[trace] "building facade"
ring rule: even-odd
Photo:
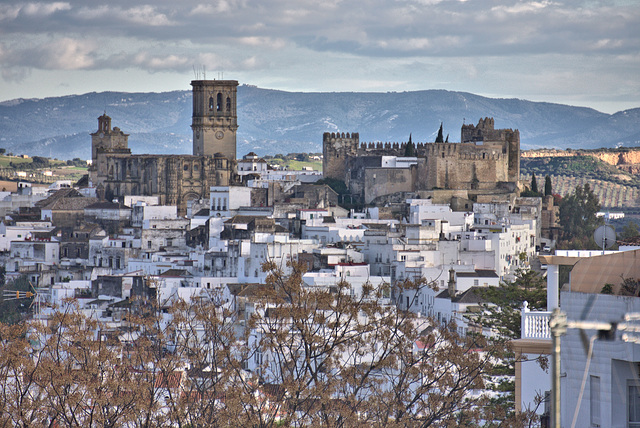
[[[193,155],[133,155],[128,146],[128,136],[118,128],[111,128],[111,118],[105,114],[98,118],[98,130],[92,134],[92,165],[89,170],[90,181],[96,188],[98,196],[106,200],[121,199],[126,195],[157,196],[161,205],[177,205],[180,216],[186,214],[188,202],[192,200],[209,199],[210,186],[228,186],[238,181],[235,167],[237,118],[236,95],[237,81],[202,81],[193,81]]]

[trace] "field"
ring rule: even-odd
[[[303,167],[310,167],[316,171],[322,171],[322,161],[302,161],[286,159],[277,158],[276,158],[266,160],[270,164],[276,164],[282,166],[286,166],[290,170],[302,170]]]
[[[588,183],[594,193],[599,198],[602,208],[627,208],[640,207],[640,188],[633,186],[625,185],[617,182],[607,181],[584,177],[568,176],[550,175],[552,183],[552,191],[563,196],[572,193],[577,185],[583,185]],[[536,176],[539,190],[544,189],[544,176]],[[531,175],[521,175],[521,181],[528,186],[531,180]]]

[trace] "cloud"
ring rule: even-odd
[[[56,12],[72,9],[70,3],[66,2],[40,3],[21,3],[0,5],[0,22],[10,20],[16,20],[19,16],[32,17],[47,17]]]
[[[67,38],[63,38],[54,41],[50,41],[36,46],[23,49],[13,49],[4,45],[0,51],[0,55],[5,73],[10,75],[12,71],[6,71],[14,67],[29,67],[41,69],[64,70],[90,69],[94,65],[96,45],[89,41],[78,40]]]
[[[183,73],[195,65],[206,65],[207,69],[249,74],[259,70],[265,73],[284,73],[290,81],[294,68],[297,81],[303,82],[311,66],[319,71],[314,85],[323,81],[332,82],[385,81],[382,77],[372,78],[368,73],[379,67],[388,71],[386,79],[416,85],[429,81],[398,63],[453,64],[471,70],[433,79],[435,83],[446,82],[470,90],[466,85],[470,73],[478,83],[490,72],[497,74],[534,55],[538,61],[529,63],[532,79],[548,85],[536,76],[556,67],[557,57],[570,56],[586,57],[610,67],[602,69],[609,81],[629,67],[629,58],[640,55],[640,2],[631,0],[594,1],[590,0],[494,0],[490,2],[451,0],[362,0],[355,2],[340,0],[218,0],[153,0],[114,0],[95,4],[82,0],[68,0],[49,2],[4,0],[0,6],[1,66],[6,79],[11,79],[16,70],[32,68],[42,70],[116,70],[134,68],[157,74],[162,71]]]
[[[176,25],[168,17],[165,13],[159,11],[157,7],[149,5],[144,5],[127,8],[115,7],[108,5],[103,5],[96,8],[91,8],[85,7],[81,8],[74,14],[77,19],[88,21],[104,21],[97,24],[101,27],[105,22],[109,25],[117,24],[116,26],[126,25],[127,23],[145,26],[165,26]]]
[[[286,46],[287,42],[284,38],[258,37],[242,37],[238,39],[239,43],[249,46],[256,47],[274,49],[280,49]]]

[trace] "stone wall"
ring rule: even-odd
[[[417,166],[410,168],[367,168],[365,171],[365,178],[364,201],[366,204],[370,203],[379,196],[391,194],[399,192],[409,192],[414,189],[417,178]]]
[[[221,156],[165,155],[132,155],[108,153],[98,153],[98,162],[105,165],[104,169],[99,169],[95,184],[101,197],[110,200],[127,195],[159,196],[160,204],[178,206],[178,215],[185,215],[187,211],[187,205],[189,200],[209,199],[209,187],[214,186],[227,186],[236,182],[235,163]]]

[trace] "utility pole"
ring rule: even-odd
[[[552,392],[551,397],[552,401],[551,406],[551,428],[560,428],[560,349],[561,351],[560,337],[567,331],[567,315],[558,308],[554,308],[549,324],[552,337]]]
[[[567,315],[558,308],[554,308],[549,322],[552,338],[552,373],[551,416],[551,428],[560,428],[560,418],[561,414],[560,397],[560,360],[561,344],[560,337],[565,334],[568,328],[586,330],[598,330],[598,338],[611,341],[615,339],[615,334],[616,330],[635,332],[640,332],[640,326],[630,322],[640,320],[640,314],[627,314],[624,318],[625,322],[619,323],[614,322],[610,323],[595,321],[575,321],[567,320]],[[626,342],[634,342],[633,338],[625,333],[621,339]],[[640,341],[636,339],[636,343]]]

